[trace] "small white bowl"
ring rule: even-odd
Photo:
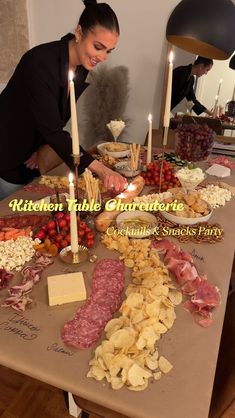
[[[138,175],[141,171],[141,169],[135,170],[130,169],[130,160],[125,161],[121,162],[120,162],[114,165],[115,170],[121,174],[122,175],[126,177],[134,177]]]
[[[145,238],[152,235],[154,233],[154,229],[157,225],[157,220],[155,216],[154,215],[144,211],[135,210],[137,211],[127,211],[120,214],[116,219],[117,228],[124,231],[128,225],[128,222],[124,223],[126,221],[131,221],[131,219],[142,218],[144,218],[144,220],[148,220],[150,224],[150,226],[145,228],[143,227],[140,228],[131,226],[130,229],[134,233],[126,234],[129,238]]]
[[[163,217],[172,222],[178,224],[187,225],[191,225],[202,222],[205,222],[209,220],[212,214],[212,209],[207,215],[198,217],[196,218],[189,218],[177,216],[173,214],[166,211],[162,211],[161,213]]]
[[[129,144],[119,143],[126,146],[127,147],[125,150],[121,151],[107,151],[104,146],[113,142],[106,142],[97,145],[97,150],[100,155],[104,155],[106,154],[111,156],[115,158],[123,158],[129,156],[130,156],[130,148]]]

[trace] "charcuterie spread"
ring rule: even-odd
[[[91,350],[90,362],[87,366],[87,377],[100,381],[105,379],[115,391],[125,386],[130,391],[141,391],[147,388],[150,382],[158,381],[174,368],[174,359],[164,355],[164,345],[159,350],[159,343],[173,326],[181,309],[191,313],[194,319],[191,326],[213,327],[213,311],[219,308],[221,301],[220,290],[213,281],[213,275],[207,278],[207,264],[199,267],[187,249],[178,246],[176,239],[183,244],[193,243],[218,244],[225,238],[224,226],[208,219],[216,215],[216,211],[228,204],[234,195],[233,186],[223,182],[206,183],[205,171],[198,167],[176,167],[161,157],[147,164],[143,163],[140,148],[114,142],[102,144],[102,159],[110,166],[123,161],[136,169],[140,167],[139,174],[131,177],[127,174],[127,186],[120,194],[108,189],[87,169],[78,181],[78,200],[71,199],[71,183],[66,176],[43,176],[38,183],[34,182],[26,187],[23,193],[38,193],[41,200],[10,201],[9,206],[14,212],[0,219],[0,271],[1,309],[11,308],[21,313],[29,308],[36,310],[34,286],[41,281],[48,280],[48,310],[72,302],[78,305],[58,330],[62,346],[75,350]],[[96,262],[88,279],[79,271],[62,269],[60,254],[63,250],[74,252],[74,230],[79,251],[86,249],[88,256],[86,263]],[[109,258],[96,255],[96,248],[107,248],[113,255]],[[182,150],[186,131],[180,130],[181,144],[177,147],[182,158],[188,155]],[[110,154],[131,149],[131,156],[116,159]],[[58,271],[51,276],[46,270],[58,257]],[[210,131],[196,134],[204,135],[203,141],[211,143]],[[46,201],[45,194],[53,208],[48,211],[43,209]],[[58,191],[66,193],[60,202]],[[32,214],[32,208],[40,207],[38,213]],[[198,156],[204,155],[201,148]],[[56,207],[57,202],[64,205]],[[29,206],[31,213],[26,214]],[[52,315],[58,315],[55,309]]]

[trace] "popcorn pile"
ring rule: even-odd
[[[125,122],[121,120],[111,120],[106,126],[108,127],[112,134],[114,138],[117,138],[121,133],[125,127]]]
[[[232,197],[232,193],[228,190],[212,184],[213,185],[209,185],[203,189],[199,190],[198,192],[200,195],[201,199],[202,199],[211,205],[211,207],[216,208],[220,206],[225,206],[226,202],[230,201]]]
[[[9,271],[13,270],[20,271],[22,266],[27,262],[31,260],[35,254],[34,243],[33,239],[30,237],[20,237],[15,240],[11,239],[12,240],[2,241],[0,243],[0,268],[3,268]]]

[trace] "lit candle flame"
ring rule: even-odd
[[[133,184],[129,184],[127,188],[128,191],[132,191],[135,190],[135,186]]]
[[[73,71],[71,70],[69,70],[69,81],[73,81],[74,75]]]
[[[173,62],[174,54],[172,50],[169,55],[169,63],[172,64]]]
[[[71,173],[70,172],[68,178],[69,176],[69,182],[72,183],[73,181],[73,174]]]
[[[215,100],[218,100],[218,95],[216,95],[215,98]]]
[[[152,116],[153,115],[149,114],[148,119],[149,122],[153,121],[152,120]]]

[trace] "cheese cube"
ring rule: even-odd
[[[49,306],[59,305],[70,302],[79,301],[85,300],[87,296],[86,295],[86,289],[82,272],[77,272],[73,273],[51,276],[47,277],[48,287]]]

